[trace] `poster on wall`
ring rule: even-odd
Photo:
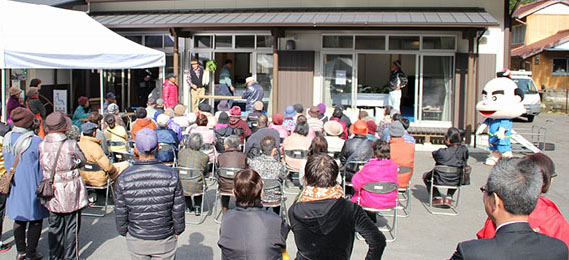
[[[53,94],[54,100],[53,98],[54,110],[56,112],[61,112],[65,114],[67,114],[67,90],[53,90]]]
[[[346,71],[344,70],[336,70],[335,84],[338,85],[346,85]]]

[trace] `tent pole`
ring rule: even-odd
[[[126,112],[125,101],[125,95],[124,91],[125,87],[125,76],[124,69],[121,69],[121,106]]]
[[[72,108],[69,110],[68,111],[66,107],[66,112],[71,111],[73,111],[73,103],[72,105],[73,99],[73,69],[70,69],[69,78],[69,94],[67,98],[69,103],[68,102],[67,107],[68,107]]]
[[[131,69],[128,69],[127,74],[127,106],[131,107],[131,88],[130,90],[131,82]]]
[[[2,88],[1,92],[2,98],[1,96],[2,115],[2,122],[6,122],[7,115],[6,102],[6,69],[1,69],[1,73],[2,79],[1,88]]]
[[[104,114],[103,107],[103,90],[104,92],[103,85],[103,69],[100,69],[100,108],[101,114]]]

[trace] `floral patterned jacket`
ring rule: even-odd
[[[57,160],[56,171],[53,185],[54,193],[54,197],[46,201],[41,202],[50,212],[59,213],[70,213],[81,209],[88,205],[87,190],[80,176],[78,169],[84,165],[86,161],[85,157],[77,145],[76,141],[68,140],[63,133],[51,133],[45,136],[44,141],[40,143],[40,166],[42,167],[44,179],[50,178],[56,155],[59,147],[63,145],[59,156]]]
[[[277,179],[282,182],[286,175],[286,168],[284,164],[278,161],[273,157],[262,154],[249,161],[249,168],[255,170],[261,177],[264,180],[272,179],[273,180]],[[262,199],[264,201],[275,201],[279,200],[282,193],[280,187],[278,188],[270,189],[266,190]]]

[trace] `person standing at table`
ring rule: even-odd
[[[224,62],[224,66],[222,68],[220,72],[219,81],[220,84],[219,89],[219,95],[226,96],[233,96],[233,92],[235,91],[235,87],[232,84],[231,75],[231,71],[230,71],[233,61],[229,59]],[[232,107],[233,101],[234,100],[227,100],[229,107]]]
[[[199,100],[201,99],[197,97],[205,95],[205,88],[202,83],[204,71],[203,68],[201,68],[197,59],[193,59],[190,63],[191,65],[191,69],[188,74],[186,80],[191,89],[190,89],[192,109],[192,112],[196,112],[198,108]]]
[[[166,78],[166,80],[163,85],[163,94],[162,92],[164,103],[164,108],[167,109],[171,109],[173,110],[175,105],[178,103],[178,87],[176,83],[176,78],[177,78],[176,74],[172,73],[169,73]]]
[[[392,70],[389,83],[390,87],[389,98],[389,103],[393,108],[400,112],[401,89],[407,85],[408,81],[407,77],[401,69],[401,62],[398,60],[394,61],[392,66]]]

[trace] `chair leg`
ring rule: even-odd
[[[221,224],[221,222],[219,219],[219,218],[221,215],[223,210],[219,208],[221,208],[220,202],[221,204],[221,196],[219,190],[217,190],[216,193],[216,197],[214,201],[214,220],[217,224]]]

